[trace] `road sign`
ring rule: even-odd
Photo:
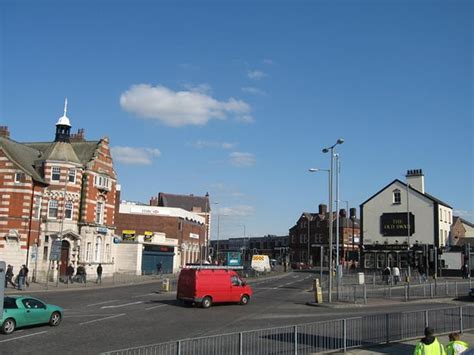
[[[52,244],[50,255],[50,261],[59,261],[61,258],[62,241],[60,240],[54,240]]]

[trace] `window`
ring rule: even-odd
[[[16,174],[15,172],[14,182],[17,183],[21,183],[25,181],[25,174],[21,172],[17,172]]]
[[[97,224],[103,224],[104,206],[104,202],[102,201],[98,201],[96,207],[96,218],[95,220]]]
[[[96,238],[95,249],[95,254],[94,261],[99,262],[100,260],[101,253],[102,241],[101,237],[97,236]]]
[[[58,201],[56,200],[50,200],[48,204],[48,217],[51,218],[57,218],[58,212]]]
[[[72,168],[70,168],[68,172],[68,182],[75,183],[76,179],[76,169]]]
[[[440,209],[440,221],[444,220],[443,219],[443,211],[444,210]]]
[[[51,178],[52,181],[59,181],[60,179],[61,170],[60,167],[52,167],[52,171]]]
[[[86,254],[86,261],[90,261],[91,255],[91,243],[89,242],[87,243]]]
[[[44,246],[43,251],[43,260],[46,261],[48,260],[48,246]]]
[[[17,309],[18,307],[16,303],[16,298],[10,297],[5,297],[4,300],[4,309]]]
[[[397,189],[393,191],[393,204],[401,204],[401,194],[399,189]]]
[[[65,218],[69,220],[72,220],[73,214],[73,202],[71,201],[67,201],[65,204]]]
[[[41,212],[41,204],[42,200],[41,197],[35,195],[33,205],[33,210],[32,214],[33,218],[38,219],[40,218]]]
[[[94,178],[94,185],[100,189],[110,189],[109,182],[109,178],[105,176],[100,175],[96,175]]]
[[[110,244],[106,244],[105,253],[106,253],[105,256],[105,260],[106,262],[110,261],[111,258],[110,253]]]
[[[450,223],[452,223],[451,220],[451,213],[452,212],[448,211],[448,223],[452,224]]]

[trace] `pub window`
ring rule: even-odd
[[[401,204],[401,195],[400,190],[397,189],[393,191],[393,204]]]
[[[111,250],[110,249],[110,244],[106,244],[105,253],[105,260],[106,262],[110,261]]]
[[[71,201],[67,201],[65,205],[65,218],[69,220],[71,220],[73,215],[73,202]]]
[[[97,201],[96,210],[96,215],[95,222],[98,224],[103,224],[104,210],[104,202],[102,201]]]
[[[102,240],[100,236],[98,236],[96,237],[95,250],[95,254],[94,261],[99,262],[100,260],[102,245]]]
[[[87,243],[86,254],[86,261],[90,261],[91,255],[91,243],[89,242]]]
[[[60,167],[52,167],[51,180],[54,181],[59,181],[60,179],[60,175],[61,171]]]
[[[58,201],[56,200],[50,200],[48,204],[48,217],[51,218],[57,218],[58,212]]]

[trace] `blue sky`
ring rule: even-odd
[[[1,36],[0,59],[0,124],[9,126],[12,138],[19,141],[46,141],[54,138],[54,125],[62,113],[64,96],[69,98],[69,115],[74,131],[84,127],[88,140],[109,136],[124,199],[146,202],[158,192],[203,195],[210,192],[214,212],[220,210],[221,238],[242,236],[244,224],[247,235],[286,234],[302,211],[316,211],[319,203],[327,203],[327,173],[309,174],[307,168],[329,168],[329,156],[320,150],[344,137],[345,143],[337,148],[341,158],[340,199],[357,206],[395,178],[403,180],[406,170],[421,168],[425,174],[426,191],[453,206],[457,214],[474,221],[473,170],[473,3],[469,1],[80,1],[2,1],[0,5]]]

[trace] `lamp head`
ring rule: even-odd
[[[343,144],[344,143],[344,139],[340,138],[337,140],[337,144]]]
[[[329,149],[327,148],[325,148],[321,151],[324,153],[328,153],[329,151]]]
[[[315,168],[311,168],[307,170],[310,172],[316,172],[320,170],[316,168]]]

